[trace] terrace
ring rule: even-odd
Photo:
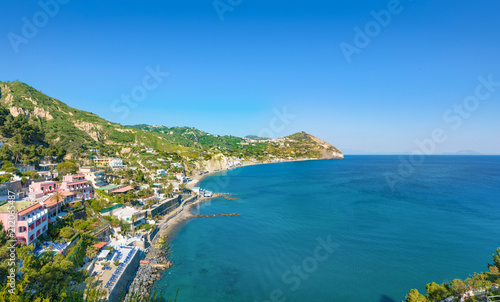
[[[44,243],[40,245],[35,247],[34,252],[34,254],[38,257],[47,252],[52,252],[54,255],[58,253],[64,253],[70,244],[71,243],[62,243],[48,242],[44,242]]]
[[[16,212],[19,212],[28,208],[32,206],[38,204],[35,202],[30,201],[32,200],[19,200],[17,201],[16,201],[11,204],[7,202],[2,202],[0,205],[0,213],[5,213],[9,212],[10,207],[12,207],[12,204],[15,208]]]
[[[104,260],[97,262],[93,274],[95,276],[97,276],[97,280],[102,282],[104,288],[110,293],[114,287],[120,280],[123,274],[123,271],[127,269],[127,267],[138,252],[137,248],[129,246],[119,246],[115,248],[115,251],[112,256],[111,261]],[[117,267],[113,262],[119,260],[119,264]]]

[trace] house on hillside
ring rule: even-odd
[[[30,184],[29,188],[29,192],[28,194],[32,199],[39,198],[46,195],[54,192],[58,190],[59,188],[59,183],[55,181],[45,181],[41,182],[34,182]]]
[[[91,182],[91,183],[94,188],[98,188],[103,187],[108,185],[105,174],[104,175],[104,170],[96,170],[95,168],[90,171],[80,169],[80,172],[84,175],[87,180]]]
[[[82,168],[81,166],[79,170],[80,172],[81,173],[86,173],[93,172],[97,170],[96,167],[92,166],[82,166]]]
[[[92,187],[85,178],[85,176],[81,174],[76,175],[67,175],[63,177],[63,181],[60,186],[60,190],[65,191],[74,191],[78,192],[82,195],[82,199],[85,200],[93,198],[94,192]]]
[[[105,158],[95,157],[94,160],[95,165],[98,167],[109,167],[113,169],[115,169],[124,168],[123,161],[121,158],[112,158],[114,157]]]
[[[15,168],[19,170],[19,172],[25,173],[31,171],[35,171],[35,166],[31,165],[22,164],[18,165],[14,165]]]
[[[58,164],[52,163],[45,163],[43,164],[39,164],[39,170],[37,171],[39,174],[39,171],[48,171],[55,170],[57,165]]]
[[[117,169],[122,168],[124,167],[123,162],[123,160],[119,158],[109,158],[109,166],[113,169]]]
[[[136,227],[145,223],[145,219],[146,215],[140,211],[134,208],[130,207],[127,206],[122,208],[116,209],[112,211],[112,215],[114,215],[119,219],[129,224],[133,224]]]

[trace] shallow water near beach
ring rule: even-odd
[[[204,214],[240,213],[240,216],[193,219],[179,228],[171,244],[170,256],[175,264],[156,285],[166,298],[172,298],[179,288],[179,301],[290,301],[383,302],[402,301],[411,287],[425,293],[425,284],[433,281],[441,283],[457,278],[465,278],[473,272],[485,271],[495,249],[500,246],[500,156],[431,156],[392,191],[386,180],[385,172],[398,173],[399,156],[347,156],[342,160],[295,162],[243,167],[210,176],[201,182],[200,187],[219,192],[233,193],[238,200],[215,199],[194,208],[194,212]]]

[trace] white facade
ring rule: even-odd
[[[122,167],[123,165],[123,160],[119,158],[109,158],[109,166],[113,168],[115,168]]]
[[[22,164],[24,165],[15,165],[15,169],[16,167],[19,171],[20,172],[26,173],[27,172],[36,170],[35,169],[35,167],[31,165],[26,165]]]

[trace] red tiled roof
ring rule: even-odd
[[[35,204],[31,206],[19,212],[18,211],[18,215],[23,215],[30,212],[31,211],[36,209],[42,206],[39,204]]]
[[[101,243],[94,244],[93,247],[99,249],[107,245],[107,243],[105,242],[99,242]]]

